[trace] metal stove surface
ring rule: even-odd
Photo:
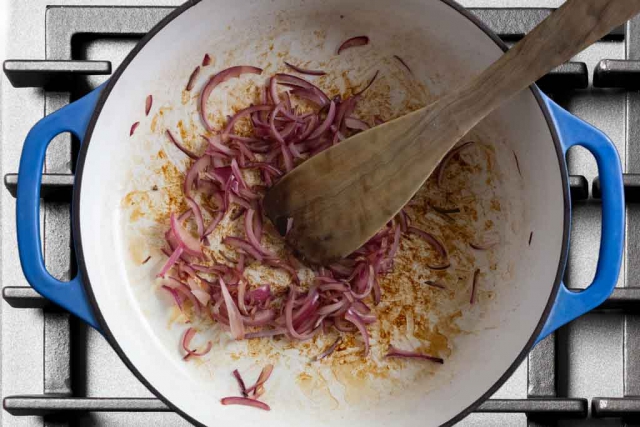
[[[0,306],[0,385],[5,409],[0,414],[0,426],[124,426],[139,425],[176,426],[189,424],[164,406],[130,373],[100,334],[51,307],[40,308],[45,303],[32,292],[21,271],[16,246],[14,188],[22,142],[33,123],[104,81],[140,37],[181,0],[105,0],[98,9],[92,0],[1,0],[0,12],[9,21],[9,36],[3,41],[7,58],[19,60],[79,60],[78,64],[63,64],[63,77],[69,77],[74,66],[76,74],[69,83],[54,72],[59,63],[38,64],[34,73],[25,72],[26,63],[8,63],[7,76],[0,76],[0,173],[7,187],[0,190],[0,283],[4,290]],[[494,397],[459,425],[464,426],[631,426],[633,421],[622,421],[620,415],[640,415],[639,400],[627,398],[640,395],[640,318],[632,313],[640,310],[640,294],[633,286],[640,260],[639,212],[630,196],[626,261],[618,286],[622,288],[605,304],[612,310],[595,312],[574,322],[540,344]],[[605,131],[616,143],[627,173],[640,173],[640,96],[637,92],[638,70],[633,63],[610,63],[608,67],[599,66],[600,60],[640,59],[640,21],[633,21],[625,30],[594,45],[552,76],[545,87],[562,106]],[[61,279],[76,274],[70,253],[69,192],[76,143],[61,135],[49,148],[46,169],[47,175],[42,192],[46,202],[42,214],[45,257],[50,272]],[[572,241],[567,277],[570,287],[586,287],[594,274],[600,235],[600,207],[596,185],[590,196],[590,184],[598,177],[594,159],[584,151],[576,148],[569,156],[574,202]],[[517,36],[523,27],[539,18],[542,12],[512,8],[551,8],[559,6],[563,0],[461,0],[466,7],[498,9],[476,12],[507,38]],[[635,175],[627,175],[627,192],[631,197],[639,185]],[[594,70],[597,84],[601,88],[593,88]],[[50,78],[43,90],[42,78]]]

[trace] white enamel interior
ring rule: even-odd
[[[195,420],[206,425],[277,425],[422,426],[440,425],[454,417],[494,386],[522,351],[539,322],[552,290],[561,254],[565,210],[560,166],[549,128],[537,101],[528,90],[487,119],[480,128],[498,146],[498,162],[505,176],[503,194],[513,212],[505,230],[501,263],[509,273],[494,279],[495,301],[476,319],[471,332],[455,339],[455,351],[425,387],[385,397],[384,403],[367,402],[351,407],[343,405],[332,409],[283,397],[293,381],[286,376],[286,369],[275,370],[270,387],[270,414],[242,407],[225,407],[217,403],[220,397],[236,393],[233,378],[215,372],[212,379],[184,363],[176,350],[178,334],[157,326],[166,320],[157,316],[158,305],[152,295],[145,302],[126,268],[128,255],[123,240],[120,207],[124,189],[135,174],[128,162],[135,151],[128,136],[131,123],[140,116],[146,95],[153,92],[156,104],[176,96],[169,88],[182,85],[205,51],[216,53],[236,52],[253,65],[262,66],[247,48],[253,37],[280,31],[295,51],[298,35],[312,35],[314,30],[327,30],[326,44],[306,55],[330,55],[341,40],[366,33],[375,47],[406,58],[429,89],[436,94],[483,70],[503,52],[481,29],[459,12],[439,0],[399,0],[392,5],[386,0],[326,0],[322,2],[298,0],[247,1],[227,0],[205,0],[183,13],[157,34],[130,63],[111,92],[94,129],[83,172],[79,215],[85,262],[93,292],[108,327],[127,358],[154,389]],[[514,166],[512,150],[518,154],[523,180]],[[531,245],[527,245],[530,231],[535,231]],[[230,373],[232,366],[221,369]]]

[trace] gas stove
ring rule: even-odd
[[[156,398],[131,374],[100,334],[41,298],[26,282],[18,259],[15,224],[15,195],[19,157],[25,135],[39,119],[83,95],[104,82],[138,40],[177,5],[181,0],[106,0],[98,7],[90,0],[2,0],[0,11],[9,25],[9,38],[1,39],[7,59],[0,87],[0,174],[5,179],[0,194],[0,281],[3,299],[0,308],[0,385],[4,409],[0,414],[0,426],[125,426],[140,425],[171,426],[190,425]],[[625,426],[640,425],[640,286],[632,278],[640,272],[640,199],[640,18],[636,18],[542,79],[538,85],[559,104],[607,133],[615,142],[622,158],[627,202],[627,240],[624,265],[616,291],[598,310],[569,324],[539,344],[504,386],[459,426]],[[76,274],[71,241],[70,202],[75,158],[80,144],[67,135],[61,135],[49,146],[42,186],[42,239],[47,267],[56,278],[68,279]],[[576,147],[568,155],[573,206],[572,244],[565,280],[571,288],[584,288],[594,276],[600,236],[600,193],[595,161],[586,151]],[[462,2],[508,43],[514,43],[563,1],[559,0],[467,0]]]

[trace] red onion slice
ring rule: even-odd
[[[232,396],[234,397],[225,397],[220,400],[223,405],[240,405],[252,407],[260,409],[267,411],[270,411],[270,407],[265,403],[254,399],[242,397],[238,397]]]
[[[208,131],[212,131],[213,127],[207,117],[207,101],[213,89],[220,84],[230,79],[239,77],[244,74],[262,74],[262,69],[250,66],[234,66],[221,71],[209,79],[202,91],[200,98],[200,116],[203,123]]]
[[[354,118],[350,117],[347,117],[344,121],[346,126],[351,129],[359,130],[364,131],[370,129],[369,125],[365,122],[359,119]]]
[[[291,91],[291,95],[304,99],[313,103],[320,107],[324,107],[326,105],[325,101],[322,96],[320,96],[317,92],[310,89],[300,88],[296,88]]]
[[[476,250],[485,251],[483,250],[488,250],[494,247],[499,244],[498,238],[494,236],[493,238],[489,237],[485,237],[479,242],[478,243],[472,242],[469,243],[470,247]]]
[[[311,358],[311,361],[314,362],[318,361],[329,356],[330,355],[335,351],[342,341],[342,337],[338,337],[333,344],[331,344],[328,348],[318,355],[315,356]]]
[[[209,143],[211,149],[218,152],[225,154],[225,155],[233,157],[237,155],[237,152],[225,145],[221,141],[221,135],[214,135],[210,138],[206,138]]]
[[[198,234],[202,240],[204,236],[204,221],[200,207],[190,196],[185,198],[187,204],[192,211],[194,215],[197,226]]]
[[[338,55],[345,50],[354,47],[359,46],[363,46],[369,44],[369,36],[357,36],[348,39],[343,42],[339,47],[337,51]]]
[[[232,337],[237,340],[243,340],[245,332],[242,317],[235,303],[232,298],[224,281],[221,277],[219,281],[224,301],[229,318],[229,321],[231,332]]]
[[[293,70],[302,74],[304,74],[318,76],[326,75],[326,72],[319,70],[314,70],[304,69],[294,65],[286,61],[284,61],[285,65]]]
[[[263,255],[259,251],[254,248],[252,244],[242,239],[230,236],[226,236],[223,241],[224,243],[234,247],[243,251],[247,254],[251,256],[259,262],[263,260]]]
[[[207,306],[209,302],[211,297],[210,294],[200,289],[192,289],[192,293],[196,298],[203,306]]]
[[[274,107],[270,105],[256,105],[248,107],[237,112],[227,123],[222,133],[222,137],[225,141],[233,131],[235,125],[239,120],[252,114],[256,112],[267,111],[271,111]]]
[[[207,53],[206,53],[203,58],[202,63],[202,67],[207,66],[211,64],[211,58],[209,54]]]
[[[288,74],[279,73],[274,76],[278,84],[282,84],[288,86],[292,86],[296,88],[303,88],[311,90],[315,95],[319,96],[322,100],[324,105],[328,105],[330,101],[329,97],[321,90],[316,86],[309,82],[299,77]]]
[[[238,370],[236,368],[233,372],[233,375],[237,381],[240,389],[241,394],[246,398],[248,395],[244,381],[241,376]]]
[[[390,346],[389,350],[385,357],[392,357],[413,358],[426,360],[442,364],[444,363],[444,360],[441,358],[419,353],[412,351],[402,350],[397,348],[393,346]]]
[[[437,172],[437,185],[441,187],[443,180],[445,171],[449,163],[453,157],[471,146],[475,141],[470,141],[458,146],[453,149],[444,157],[439,166]]]
[[[262,369],[260,374],[255,384],[247,389],[248,394],[249,393],[253,391],[255,392],[258,388],[266,383],[266,382],[270,377],[274,367],[272,364],[268,364]]]
[[[146,98],[145,103],[145,116],[148,116],[153,104],[153,99],[152,95],[148,95]]]
[[[204,236],[205,237],[211,234],[215,228],[220,222],[224,216],[224,212],[220,211],[216,215],[211,222],[203,234]]]
[[[130,136],[132,136],[136,130],[140,123],[139,121],[134,123],[133,123],[130,129]]]
[[[163,267],[157,275],[157,277],[164,277],[166,274],[180,258],[184,250],[184,245],[179,245],[173,252]]]
[[[397,55],[393,55],[393,57],[403,65],[410,74],[413,74],[411,69],[408,65],[401,57]]]
[[[184,188],[184,192],[186,196],[190,196],[193,185],[200,172],[204,172],[210,165],[212,159],[208,156],[203,156],[193,163],[193,164],[188,171],[185,179]]]
[[[171,229],[174,235],[180,244],[184,246],[184,250],[190,255],[195,256],[202,256],[203,254],[201,246],[199,240],[193,237],[190,232],[183,228],[176,216],[172,212],[171,217]]]
[[[182,344],[183,349],[187,352],[183,359],[187,360],[191,357],[198,357],[203,356],[210,352],[212,348],[212,342],[208,341],[206,348],[201,352],[199,352],[189,349],[190,342],[197,332],[194,328],[189,328],[185,333],[183,337]]]
[[[324,133],[330,127],[334,120],[336,116],[336,105],[332,100],[330,103],[328,112],[326,117],[322,124],[317,127],[314,131],[308,138],[311,139],[318,137]]]
[[[273,256],[273,253],[262,246],[254,231],[254,216],[256,213],[256,211],[252,209],[248,209],[245,218],[245,232],[248,240],[254,248],[258,252],[265,256]]]
[[[191,91],[200,72],[200,66],[197,66],[193,71],[190,76],[188,80],[187,84],[185,88],[186,91]]]
[[[443,284],[438,281],[426,280],[424,283],[429,286],[435,287],[441,289],[446,289],[446,288]]]
[[[187,149],[187,148],[177,141],[169,129],[167,129],[165,133],[171,142],[181,151],[189,157],[194,160],[198,160],[198,156],[194,153]]]
[[[477,286],[478,278],[480,273],[480,269],[476,269],[474,272],[472,280],[472,284],[470,300],[470,304],[473,305],[475,301],[476,297]]]
[[[427,232],[411,226],[406,229],[410,233],[416,234],[428,242],[438,253],[442,258],[447,258],[447,252],[443,244],[431,234]]]
[[[379,73],[379,69],[374,75],[372,78],[364,88],[358,92],[354,94],[353,98],[355,98],[364,93],[375,81]]]
[[[358,329],[364,340],[364,347],[365,345],[364,353],[364,357],[368,356],[370,346],[369,341],[369,335],[366,326],[361,317],[351,310],[348,310],[345,316],[345,319],[355,325],[357,329]]]
[[[179,309],[182,311],[182,300],[179,294],[172,288],[166,285],[162,285],[162,287],[160,287],[170,293]]]
[[[430,264],[428,263],[426,264],[428,268],[432,270],[439,271],[448,269],[451,265],[450,262],[447,261],[441,264]]]

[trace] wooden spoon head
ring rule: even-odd
[[[347,256],[360,247],[395,215],[410,199],[425,181],[449,147],[434,150],[432,155],[423,152],[425,145],[416,140],[425,138],[425,132],[420,125],[426,113],[423,109],[354,136],[304,162],[284,177],[268,191],[263,202],[266,213],[281,234],[285,235],[288,221],[292,218],[292,226],[285,239],[305,258],[314,263],[325,264]]]

